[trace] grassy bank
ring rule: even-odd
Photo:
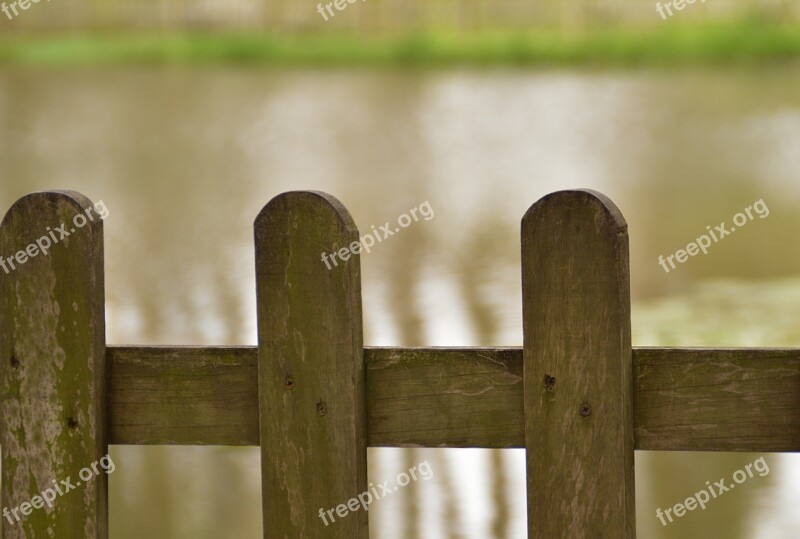
[[[0,38],[0,64],[64,65],[167,63],[246,63],[284,65],[401,64],[424,65],[474,64],[569,65],[663,65],[697,63],[740,63],[795,60],[800,57],[800,26],[770,26],[747,23],[720,26],[682,27],[669,23],[647,31],[620,30],[591,32],[577,36],[566,36],[551,32],[507,33],[483,33],[472,35],[455,35],[442,32],[403,38],[385,39],[327,35],[301,37],[231,34],[138,35],[21,36]]]

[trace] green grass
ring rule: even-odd
[[[571,37],[548,31],[520,33],[487,32],[471,35],[460,35],[444,32],[393,39],[363,38],[341,35],[323,35],[287,37],[233,34],[130,35],[113,37],[101,35],[8,37],[0,39],[0,64],[50,65],[246,63],[280,65],[340,65],[361,64],[394,65],[510,64],[523,65],[634,65],[711,64],[794,60],[800,57],[800,25],[781,26],[744,23],[684,28],[666,21],[654,29],[643,31],[630,30],[596,31]]]

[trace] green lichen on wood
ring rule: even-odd
[[[0,432],[3,453],[2,506],[12,509],[31,499],[60,480],[70,478],[77,488],[57,497],[52,507],[35,509],[20,522],[3,520],[4,538],[72,537],[103,538],[107,536],[105,475],[101,474],[85,484],[78,477],[78,471],[96,461],[106,453],[105,367],[102,222],[95,214],[94,221],[73,230],[73,217],[93,206],[88,199],[74,192],[47,192],[24,196],[8,212],[0,230],[0,254],[11,257],[66,222],[69,236],[54,242],[46,255],[41,253],[0,276],[0,364],[1,395]]]
[[[365,376],[363,357],[359,256],[355,256],[328,270],[320,255],[336,244],[347,245],[358,240],[358,231],[348,212],[336,199],[323,193],[295,192],[282,194],[266,205],[255,222],[259,341],[259,386],[264,526],[265,538],[306,538],[327,537],[347,539],[368,538],[367,512],[357,512],[326,527],[317,511],[334,507],[367,490]]]

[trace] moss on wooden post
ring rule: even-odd
[[[106,424],[106,390],[102,219],[95,213],[91,219],[73,221],[79,213],[87,217],[94,207],[86,197],[74,192],[46,192],[27,195],[11,206],[0,228],[0,256],[6,258],[5,269],[0,269],[0,442],[2,446],[2,505],[10,511],[57,484],[65,494],[25,516],[18,523],[14,517],[1,519],[4,539],[25,538],[80,537],[90,539],[107,537],[107,474],[100,473],[87,482],[78,479],[79,470],[94,463],[107,453]],[[75,489],[67,493],[61,481],[69,478]],[[43,238],[50,238],[50,247]]]
[[[362,539],[368,538],[367,511],[349,509],[344,517],[335,509],[367,489],[365,385],[360,284],[359,254],[340,256],[335,263],[322,261],[322,254],[352,246],[359,238],[356,226],[346,209],[332,196],[315,192],[288,192],[271,200],[255,221],[257,296],[258,300],[260,438],[261,442],[264,528],[264,538],[309,539],[321,538]]]

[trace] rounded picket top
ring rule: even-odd
[[[17,219],[27,218],[28,228],[35,234],[44,235],[49,232],[48,227],[52,228],[62,223],[66,223],[69,234],[74,230],[88,228],[90,234],[102,229],[103,218],[95,219],[86,219],[80,227],[76,227],[73,222],[77,215],[88,216],[89,212],[96,211],[96,204],[80,192],[69,190],[52,190],[32,193],[22,196],[7,210],[0,225],[0,230],[6,230],[15,225]],[[14,246],[4,246],[6,255],[9,251]],[[23,230],[15,230],[17,234],[24,232]],[[43,222],[41,229],[36,228]]]
[[[257,241],[263,236],[260,236],[270,224],[281,219],[291,218],[294,227],[298,226],[301,219],[306,217],[313,218],[308,220],[323,223],[338,223],[343,237],[358,239],[358,229],[353,218],[345,206],[334,196],[321,191],[307,190],[309,191],[293,191],[285,192],[274,197],[262,208],[255,220],[254,226]],[[313,227],[309,232],[314,232]]]
[[[554,192],[541,198],[527,210],[522,220],[523,230],[527,224],[547,216],[566,215],[569,211],[579,208],[591,208],[595,210],[595,224],[599,231],[602,228],[613,229],[618,233],[623,232],[627,233],[627,223],[622,213],[613,201],[602,193],[589,189],[574,189]]]

